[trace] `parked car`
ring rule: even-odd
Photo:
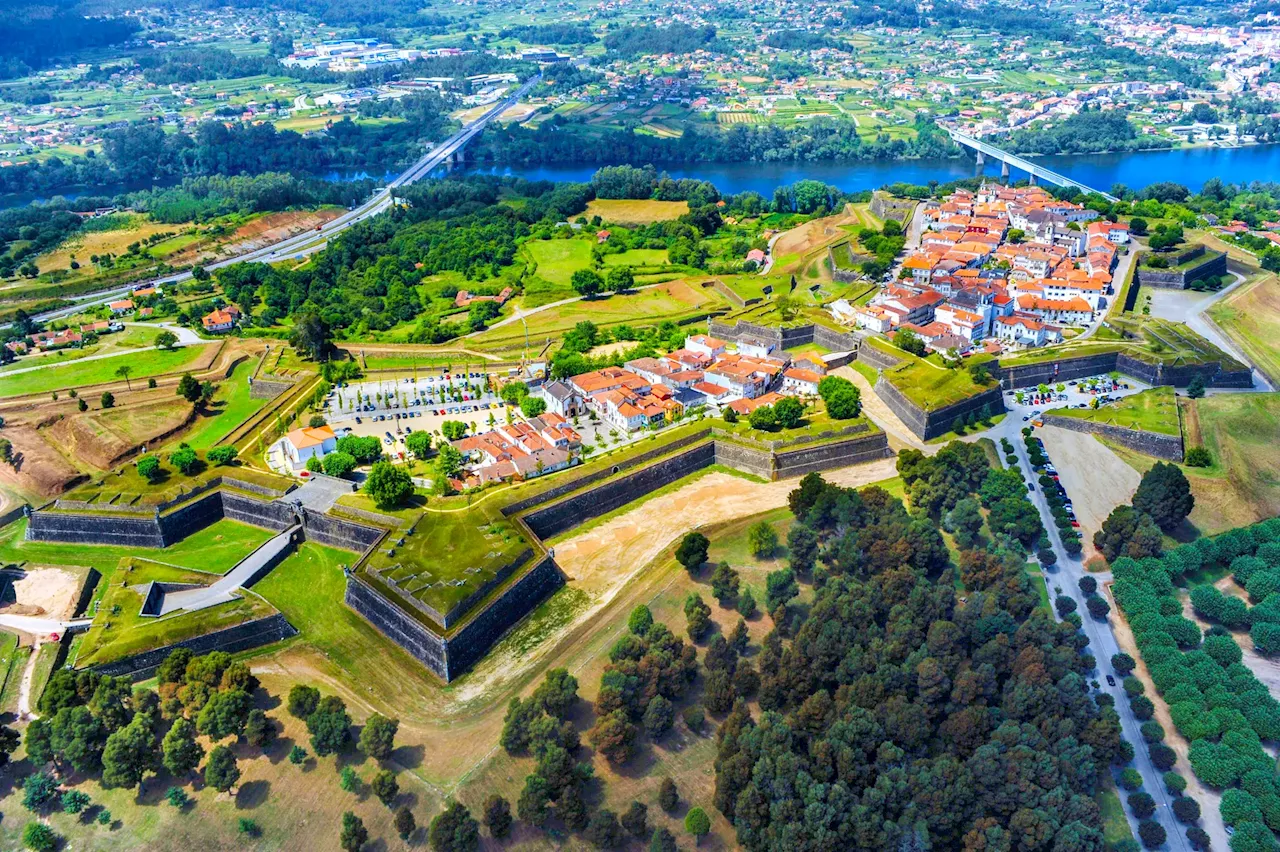
[[[1108,686],[1114,687],[1116,684],[1114,677],[1111,674],[1106,675],[1106,679]]]

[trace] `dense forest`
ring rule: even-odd
[[[856,491],[835,486],[810,473],[788,499],[798,522],[789,532],[790,578],[770,579],[771,600],[766,602],[778,625],[759,654],[759,719],[739,702],[717,731],[715,805],[735,826],[739,843],[749,850],[1019,849],[1102,850],[1100,810],[1092,797],[1104,772],[1130,758],[1108,695],[1094,701],[1087,680],[1095,661],[1083,651],[1087,641],[1070,619],[1057,624],[1038,604],[1017,546],[1003,536],[961,552],[959,573],[968,597],[958,602],[949,556],[937,525],[993,476],[980,447],[954,444],[944,450],[951,458],[916,479],[927,482],[934,510],[915,515],[878,486]],[[785,600],[794,596],[795,576],[811,577],[817,596],[806,610],[787,613]]]
[[[1060,121],[1015,131],[1011,135],[1012,148],[1019,153],[1042,154],[1065,154],[1128,151],[1171,147],[1170,140],[1154,137],[1140,136],[1122,112],[1085,109]]]
[[[558,24],[528,25],[505,28],[499,31],[500,38],[515,38],[527,44],[568,45],[582,45],[594,42],[596,37],[590,26],[584,23],[564,23]]]
[[[130,38],[141,28],[135,19],[122,17],[86,17],[77,0],[7,0],[0,18],[0,79],[19,77],[45,67],[57,59],[80,50],[117,44]]]
[[[734,125],[725,130],[703,131],[689,127],[680,138],[664,138],[622,130],[595,135],[595,129],[578,126],[557,116],[533,129],[517,125],[486,128],[475,153],[480,160],[514,164],[564,163],[667,163],[777,161],[832,161],[947,156],[955,153],[954,144],[933,123],[924,122],[917,126],[919,136],[911,141],[882,137],[870,142],[861,139],[853,122],[818,119],[796,128],[785,128],[775,125]]]
[[[631,59],[642,55],[687,54],[700,50],[722,50],[714,27],[709,26],[697,28],[684,24],[673,24],[666,27],[635,25],[612,31],[603,40],[609,55],[614,58]]]

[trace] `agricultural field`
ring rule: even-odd
[[[591,263],[591,243],[581,239],[557,239],[553,240],[531,240],[524,245],[524,250],[536,266],[532,273],[547,282],[567,288],[573,273],[579,269],[587,268]]]
[[[663,201],[648,199],[637,200],[623,199],[593,199],[588,205],[584,215],[589,219],[598,215],[606,223],[625,225],[643,225],[659,221],[675,220],[689,211],[688,203],[684,201]]]
[[[1095,409],[1082,409],[1066,408],[1052,411],[1054,415],[1100,423],[1159,434],[1175,436],[1181,434],[1181,429],[1177,399],[1174,389],[1170,387],[1158,387],[1125,397],[1114,403],[1102,405]]]

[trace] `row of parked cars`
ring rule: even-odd
[[[1061,499],[1066,513],[1071,522],[1071,526],[1076,529],[1080,529],[1080,524],[1075,514],[1072,502],[1065,488],[1061,483],[1059,474],[1050,460],[1036,469],[1037,472],[1050,478],[1053,482],[1053,487]],[[1041,453],[1045,453],[1043,441],[1038,437],[1033,435],[1029,439],[1039,446]]]

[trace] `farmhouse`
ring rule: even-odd
[[[225,308],[216,309],[202,318],[202,324],[206,332],[215,333],[224,333],[233,329],[240,318],[240,311],[233,305],[229,305]]]

